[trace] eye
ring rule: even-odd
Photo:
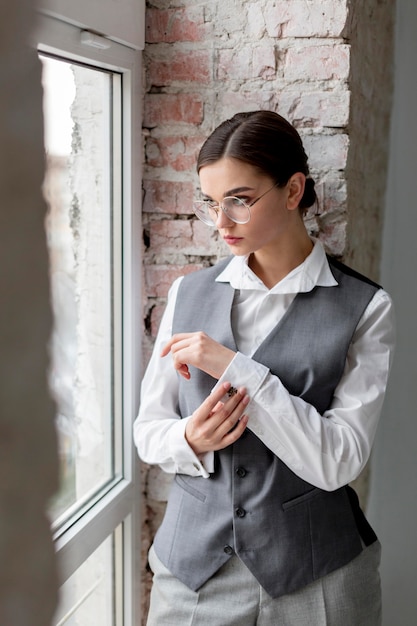
[[[229,197],[224,199],[224,203],[229,207],[234,207],[238,208],[243,206],[248,203],[248,199],[246,196],[242,196],[238,197],[236,196],[232,196],[234,197]]]
[[[210,209],[217,207],[217,203],[213,200],[209,198],[203,198],[203,200],[202,200],[206,206]]]

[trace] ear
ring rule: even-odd
[[[287,184],[288,195],[287,198],[287,209],[292,210],[297,209],[300,203],[304,193],[306,176],[302,172],[297,172],[291,176]]]

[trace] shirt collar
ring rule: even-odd
[[[265,285],[252,271],[248,265],[248,260],[249,256],[234,256],[230,262],[215,280],[219,282],[229,282],[234,289],[247,289],[268,291],[275,294],[290,293],[309,292],[316,286],[325,286],[329,287],[338,285],[331,271],[323,246],[320,241],[315,240],[313,249],[304,262],[295,268],[269,291]]]

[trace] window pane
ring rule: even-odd
[[[46,225],[50,256],[50,270],[54,328],[51,344],[51,366],[50,383],[57,405],[57,426],[61,467],[61,490],[52,505],[51,515],[54,522],[61,522],[112,481],[118,473],[115,463],[114,395],[113,391],[114,351],[113,279],[114,211],[112,196],[116,169],[114,165],[114,147],[119,141],[113,136],[121,131],[114,123],[114,98],[121,97],[115,86],[119,77],[113,73],[41,55],[43,69],[45,128],[45,143],[47,158],[47,171],[45,181],[45,194],[49,207]]]
[[[58,609],[53,622],[53,626],[88,626],[92,625],[111,626],[122,623],[121,616],[118,612],[120,608],[119,595],[122,572],[121,560],[122,556],[122,528],[118,527],[112,535],[102,543],[99,547],[75,572],[60,588],[60,596]]]

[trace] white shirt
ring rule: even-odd
[[[245,386],[251,400],[245,412],[249,415],[248,428],[299,477],[320,488],[330,491],[347,484],[358,476],[368,460],[381,410],[394,347],[393,301],[383,289],[378,290],[367,307],[356,329],[348,351],[344,373],[336,389],[330,408],[322,416],[314,407],[298,397],[290,395],[279,379],[264,366],[251,359],[253,353],[287,310],[297,293],[311,291],[316,285],[332,287],[337,284],[331,271],[322,244],[315,242],[314,248],[305,261],[269,290],[249,268],[245,257],[234,257],[216,280],[229,283],[236,291],[232,312],[232,326],[238,351],[216,386],[227,380],[235,387]],[[197,457],[185,439],[185,428],[190,416],[181,420],[177,411],[178,397],[178,377],[169,355],[163,358],[159,356],[162,348],[172,335],[172,325],[176,299],[181,277],[172,284],[152,356],[142,382],[141,405],[134,427],[134,440],[142,461],[158,465],[167,472],[207,477],[214,471],[214,452]]]

